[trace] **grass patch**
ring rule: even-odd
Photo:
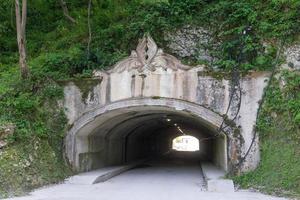
[[[266,99],[258,121],[258,130],[260,134],[260,139],[261,159],[259,167],[256,170],[234,178],[235,182],[244,188],[254,188],[267,193],[279,195],[285,195],[289,196],[300,197],[300,124],[297,117],[300,112],[300,77],[298,72],[283,72],[279,78],[281,80],[286,80],[286,85],[279,87],[279,81],[277,80],[273,82],[266,94]]]

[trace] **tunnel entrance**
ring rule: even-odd
[[[172,140],[172,149],[176,151],[185,151],[189,152],[198,151],[200,150],[199,145],[199,140],[195,137],[189,135],[185,135],[183,132],[184,135],[180,136],[177,137]],[[181,130],[181,129],[179,126],[178,128]]]
[[[198,141],[198,149],[197,159],[213,161],[211,162],[227,171],[231,156],[227,146],[231,144],[226,134],[218,131],[218,127],[223,121],[222,117],[208,109],[195,104],[173,99],[141,99],[139,100],[132,100],[122,101],[99,108],[87,113],[76,122],[74,124],[66,138],[67,156],[74,169],[78,171],[87,171],[107,166],[119,165],[132,162],[143,159],[157,157],[164,155],[173,150],[173,139],[182,136],[184,132]]]

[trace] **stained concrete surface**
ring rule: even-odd
[[[215,163],[222,164],[224,169],[233,169],[239,158],[246,153],[251,145],[251,150],[238,170],[249,171],[257,168],[260,158],[258,141],[257,135],[253,143],[254,132],[259,104],[262,97],[264,89],[268,82],[270,72],[254,72],[241,76],[239,80],[241,91],[234,89],[235,85],[227,73],[210,73],[204,65],[192,66],[186,66],[173,56],[165,53],[158,47],[149,35],[140,40],[136,49],[132,51],[131,55],[117,63],[107,71],[93,71],[93,78],[88,81],[94,83],[88,87],[87,79],[79,81],[71,81],[65,84],[64,91],[64,101],[62,102],[70,127],[67,134],[65,147],[66,157],[72,168],[78,172],[90,171],[105,166],[123,164],[128,161],[125,150],[127,146],[133,147],[134,151],[129,152],[129,157],[144,156],[139,153],[144,151],[134,146],[146,146],[137,141],[138,137],[142,140],[147,137],[139,127],[143,128],[142,123],[146,124],[145,128],[159,128],[156,123],[161,123],[159,119],[172,113],[189,121],[193,117],[203,128],[208,128],[211,135],[215,135],[215,130],[219,130],[220,125],[227,127],[225,131],[228,139],[226,143],[222,140],[216,141],[215,152],[222,152],[226,155],[224,160],[224,154],[217,153],[214,159]],[[225,143],[228,147],[228,152],[223,151]],[[222,123],[224,114],[229,119]],[[125,145],[126,137],[131,145]],[[136,155],[130,154],[137,151]],[[229,167],[224,161],[228,161]],[[163,114],[158,117],[158,113]],[[227,124],[230,120],[234,121]]]
[[[13,198],[10,200],[95,200],[167,200],[199,200],[203,199],[208,200],[223,200],[227,199],[234,200],[277,200],[284,199],[247,191],[229,192],[207,192],[206,189],[205,183],[199,162],[175,157],[150,161],[134,169],[101,183],[92,185],[74,184],[66,183],[54,185],[39,189],[33,192],[28,196],[19,198]]]

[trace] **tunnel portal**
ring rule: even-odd
[[[94,70],[92,78],[66,82],[64,86],[65,99],[63,103],[70,127],[66,135],[65,144],[66,158],[75,171],[87,171],[107,166],[123,164],[142,159],[163,155],[172,149],[172,141],[175,137],[186,134],[196,137],[200,142],[199,158],[209,160],[225,170],[231,172],[235,170],[248,171],[255,168],[259,161],[259,155],[258,136],[254,134],[257,110],[268,79],[269,73],[250,73],[240,78],[241,91],[234,93],[235,86],[225,73],[215,76],[202,65],[193,67],[183,64],[175,57],[165,53],[158,47],[151,37],[146,35],[138,44],[136,50],[132,51],[130,56],[117,63],[108,71]],[[247,157],[243,158],[247,151]],[[220,129],[221,125],[226,128]]]

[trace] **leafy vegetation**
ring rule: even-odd
[[[279,80],[275,80],[269,89],[266,93],[266,99],[260,116],[257,129],[258,128],[261,144],[261,162],[257,170],[235,178],[235,181],[243,187],[252,187],[270,193],[274,193],[278,195],[285,195],[300,196],[300,144],[300,122],[298,117],[300,112],[300,78],[299,73],[287,72],[283,72]],[[280,81],[282,85],[282,80],[285,84],[280,89]]]
[[[6,151],[0,151],[0,167],[1,171],[0,176],[1,183],[0,184],[0,198],[15,195],[21,195],[33,188],[41,186],[46,184],[53,183],[63,180],[67,176],[71,174],[70,169],[66,167],[61,157],[63,152],[57,150],[59,146],[52,146],[45,140],[37,138],[30,138],[32,139],[12,144],[4,150]]]
[[[78,68],[80,73],[83,69],[96,68],[107,68],[126,55],[135,47],[138,38],[148,31],[160,45],[164,46],[163,34],[186,25],[203,26],[213,31],[215,40],[221,43],[221,47],[217,50],[216,55],[219,59],[218,66],[222,68],[229,68],[239,57],[240,46],[244,46],[243,51],[243,61],[242,70],[270,68],[269,62],[274,54],[266,54],[263,42],[268,42],[276,44],[276,40],[281,39],[292,41],[295,37],[300,28],[300,15],[298,11],[300,7],[299,1],[272,0],[264,1],[247,0],[243,1],[225,0],[189,0],[147,1],[129,0],[125,1],[113,0],[99,1],[93,0],[91,17],[92,37],[91,53],[87,59],[88,28],[87,23],[87,5],[78,0],[68,2],[69,12],[78,23],[70,23],[63,15],[58,0],[51,0],[46,2],[38,0],[28,2],[28,10],[27,47],[31,60],[41,55],[54,52],[65,56],[66,52],[76,51],[81,54]],[[9,63],[16,60],[17,46],[15,40],[15,35],[13,8],[13,0],[1,0],[1,19],[5,19],[0,24],[1,63]],[[242,36],[242,32],[248,28],[248,36]]]
[[[87,54],[88,33],[87,18],[87,2],[78,0],[66,1],[71,16],[75,19],[77,23],[72,23],[64,16],[58,0],[28,0],[27,44],[28,59],[31,75],[28,80],[21,80],[17,66],[18,56],[14,15],[14,0],[0,0],[0,124],[13,123],[17,126],[15,133],[10,139],[10,144],[0,153],[0,188],[6,192],[11,192],[25,190],[61,179],[70,173],[64,167],[62,156],[62,140],[65,131],[66,121],[63,112],[57,105],[57,101],[63,97],[62,88],[57,84],[57,80],[86,76],[90,75],[93,69],[104,69],[110,66],[128,54],[130,50],[135,48],[137,39],[147,32],[153,36],[160,46],[164,47],[165,43],[163,35],[167,32],[171,32],[186,25],[205,27],[212,31],[214,41],[220,45],[213,53],[218,59],[214,65],[223,70],[229,70],[239,62],[240,70],[265,70],[271,68],[276,53],[278,41],[283,40],[288,43],[297,39],[300,28],[300,0],[245,0],[241,1],[231,0],[101,0],[92,0],[91,20],[92,38],[90,54]],[[267,139],[271,132],[277,133],[278,138],[286,138],[285,135],[294,134],[300,120],[299,109],[299,96],[292,97],[293,92],[288,92],[281,97],[281,91],[277,88],[272,88],[267,95],[268,102],[260,121],[260,129],[262,133],[262,165],[259,170],[241,178],[239,183],[248,184],[265,184],[257,180],[259,176],[268,177],[267,168],[263,168],[265,162],[269,162],[270,166],[275,160],[268,159],[275,144]],[[272,113],[274,108],[276,113],[284,112],[292,120],[283,120],[282,124],[276,123],[274,118],[268,118],[268,113]],[[297,77],[287,76],[287,92],[298,86],[289,83]],[[26,161],[31,153],[35,154],[30,161],[30,166],[36,167],[25,167],[21,170],[19,166]],[[293,186],[288,185],[288,179],[280,185],[284,189],[298,190]],[[53,152],[55,162],[49,162],[45,160]],[[277,92],[278,98],[272,98],[270,91]],[[53,177],[47,176],[55,170],[58,174]],[[40,145],[37,149],[32,149],[36,141]],[[295,174],[297,171],[296,162],[288,162],[295,167]],[[20,176],[21,172],[30,176]],[[280,166],[285,169],[292,166]],[[295,183],[296,179],[292,179],[290,183]],[[247,29],[247,35],[242,34]],[[292,149],[292,142],[288,148]],[[32,144],[32,148],[25,145]],[[248,179],[254,177],[252,182]],[[34,179],[39,181],[30,181]]]
[[[7,124],[13,124],[16,126],[15,133],[8,138],[8,146],[0,150],[0,198],[8,196],[21,194],[35,187],[59,181],[71,174],[71,170],[65,164],[63,157],[63,140],[67,122],[66,118],[62,109],[58,107],[57,101],[63,97],[63,92],[61,87],[50,78],[54,72],[47,74],[47,68],[42,69],[46,71],[32,70],[32,75],[30,79],[26,81],[19,80],[18,71],[14,68],[1,70],[1,77],[0,82],[2,95],[0,95],[0,111],[1,109],[0,122],[1,126]]]

